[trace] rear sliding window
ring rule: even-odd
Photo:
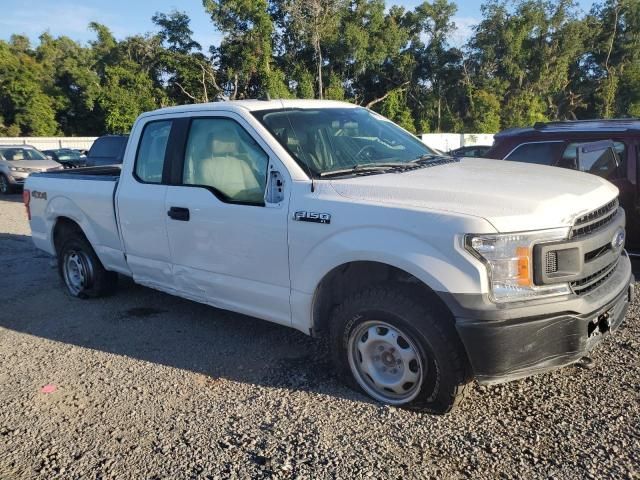
[[[562,144],[562,142],[538,142],[534,143],[529,143],[521,144],[505,157],[506,160],[543,165],[554,165],[556,162],[556,158],[558,149]]]

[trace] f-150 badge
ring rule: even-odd
[[[331,215],[327,213],[323,213],[303,211],[297,211],[294,215],[294,220],[299,221],[311,222],[316,223],[329,224],[331,220]]]

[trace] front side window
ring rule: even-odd
[[[252,137],[235,121],[223,118],[206,118],[192,120],[187,143],[183,172],[183,185],[189,185],[210,187],[222,201],[254,204],[264,204],[264,196],[269,158]]]
[[[5,160],[10,161],[33,160],[47,160],[46,156],[37,150],[30,148],[14,147],[6,148],[0,149],[0,156]]]
[[[538,142],[534,143],[526,143],[520,145],[505,157],[505,160],[544,165],[554,165],[556,162],[556,153],[563,142]]]
[[[161,183],[166,149],[172,124],[172,121],[156,121],[147,124],[144,128],[137,153],[135,165],[135,174],[138,179],[146,183]]]
[[[294,157],[310,173],[319,176],[348,169],[393,165],[405,166],[424,157],[437,154],[417,138],[383,117],[364,108],[314,108],[255,111],[254,115]]]

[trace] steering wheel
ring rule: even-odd
[[[369,151],[371,152],[366,155],[366,157],[362,157],[366,160],[371,160],[372,158],[372,154],[376,151],[374,146],[369,144],[364,146],[355,154],[355,158],[357,158],[364,154],[365,152]]]

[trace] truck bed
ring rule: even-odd
[[[69,169],[33,174],[31,176],[43,177],[66,178],[77,180],[99,180],[114,181],[120,178],[121,168],[119,165],[113,165],[111,166],[83,167],[74,169]]]
[[[121,241],[115,213],[115,193],[121,171],[120,166],[103,166],[82,168],[40,173],[30,175],[25,183],[25,189],[30,191],[30,202],[32,235],[35,245],[55,256],[52,233],[59,218],[64,217],[80,225],[98,255],[105,265],[110,265],[123,259]]]

